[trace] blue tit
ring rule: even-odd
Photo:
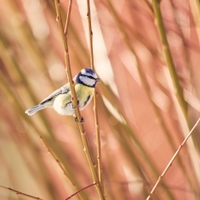
[[[60,88],[55,91],[42,101],[42,102],[35,106],[25,111],[25,113],[29,115],[30,116],[43,109],[48,108],[52,108],[60,114],[63,115],[71,115],[75,117],[75,109],[72,103],[72,98],[70,89],[70,85],[68,82],[67,84]],[[82,110],[89,104],[94,95],[95,87],[99,79],[97,75],[92,69],[88,68],[83,68],[73,79],[75,85],[75,89],[78,102],[79,109]]]

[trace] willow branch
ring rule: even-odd
[[[77,190],[77,189],[76,185],[72,182],[63,166],[59,160],[60,159],[56,158],[56,156],[52,153],[48,147],[48,146],[42,136],[40,136],[40,138],[44,146],[47,150],[50,155],[51,155],[58,165],[67,179],[68,179],[72,186]],[[82,199],[82,197],[78,194],[80,199]]]
[[[95,132],[96,132],[97,150],[97,158],[98,176],[99,182],[103,190],[102,170],[101,153],[101,144],[99,128],[98,116],[97,101],[97,95],[95,91],[94,100],[94,108],[93,106],[94,114]],[[90,4],[90,0],[87,0],[87,12],[88,26],[89,38],[90,56],[90,64],[92,69],[94,70],[94,62],[93,45],[93,35],[92,26],[91,17]]]
[[[146,199],[147,200],[149,200],[150,199],[152,195],[155,191],[158,185],[164,176],[172,165],[173,162],[179,153],[182,148],[185,144],[191,135],[194,130],[197,126],[200,121],[200,118],[199,118],[191,130],[188,134],[187,136],[178,148],[177,150],[164,170],[160,176],[159,177],[157,181],[154,186],[149,195]]]
[[[17,195],[24,196],[31,199],[42,200],[44,199],[37,197],[24,193],[14,189],[0,185],[0,189],[1,188],[8,190],[17,194]]]
[[[84,190],[85,190],[97,184],[95,183],[93,183],[79,190],[64,200],[69,200],[70,199]]]
[[[64,27],[62,18],[60,10],[60,2],[59,0],[55,0],[56,13],[57,15],[56,19],[58,22],[59,27],[63,42],[64,47],[65,59],[65,63],[66,67],[65,69],[69,83],[70,83],[70,89],[72,96],[72,102],[75,108],[76,116],[78,120],[79,124],[81,124],[81,118],[80,111],[78,107],[76,94],[75,91],[74,83],[72,79],[72,75],[71,71],[70,62],[69,54],[68,43],[67,37],[65,37],[64,31]],[[82,129],[81,131],[83,132],[83,127],[79,126],[80,129]]]
[[[56,18],[58,22],[60,31],[62,38],[64,47],[65,57],[65,61],[66,69],[65,69],[70,85],[70,89],[72,96],[72,102],[75,108],[76,118],[77,116],[79,130],[81,135],[82,141],[84,147],[84,151],[86,155],[90,169],[92,173],[93,178],[96,188],[98,194],[100,199],[103,200],[104,198],[102,191],[100,187],[97,174],[95,169],[94,164],[86,136],[86,132],[85,132],[83,124],[81,122],[82,117],[81,117],[79,108],[77,102],[78,104],[74,86],[74,83],[72,79],[71,71],[69,54],[68,43],[67,37],[65,37],[65,34],[67,35],[67,33],[65,33],[64,32],[63,20],[62,19],[60,9],[60,1],[58,0],[54,0],[55,4],[56,12],[57,16]],[[68,17],[69,19],[69,14]]]
[[[170,73],[173,83],[174,87],[176,91],[176,96],[180,105],[186,120],[187,122],[187,105],[184,99],[183,92],[181,87],[179,83],[179,80],[172,57],[169,47],[163,22],[160,7],[160,0],[152,0],[152,3],[154,12],[154,16],[156,24],[160,38],[162,43],[162,47],[167,65],[169,69]]]

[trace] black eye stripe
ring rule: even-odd
[[[95,80],[97,79],[92,76],[87,75],[83,74],[79,75],[85,77]]]
[[[98,78],[93,77],[91,73],[89,74],[87,74],[79,73],[77,77],[76,76],[76,81],[77,83],[85,85],[85,86],[94,88],[95,87],[97,82],[98,82]]]

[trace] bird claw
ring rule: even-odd
[[[84,123],[84,119],[85,118],[81,117],[81,121],[80,122],[81,124]],[[74,119],[77,123],[78,122],[78,118],[76,117],[74,117]]]
[[[72,109],[75,109],[76,107],[72,102]],[[79,107],[79,100],[77,100],[77,104]]]

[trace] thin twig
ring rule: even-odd
[[[64,28],[64,34],[65,36],[68,32],[69,25],[71,13],[72,5],[72,1],[74,0],[69,0],[68,8],[66,22]]]
[[[97,184],[95,183],[93,183],[79,190],[64,200],[69,200],[70,199],[74,196],[78,194],[84,190],[85,190]]]
[[[98,175],[98,179],[102,189],[103,190],[102,170],[101,153],[101,143],[100,136],[99,125],[98,118],[97,101],[97,95],[95,91],[94,98],[94,105],[93,103],[94,116],[95,130],[96,134],[97,148],[97,161]],[[87,11],[88,27],[89,37],[90,55],[90,64],[92,69],[94,70],[94,61],[93,44],[93,33],[92,28],[91,15],[90,4],[90,0],[87,0]]]
[[[77,104],[77,99],[74,86],[74,83],[72,79],[71,71],[69,54],[68,43],[67,37],[65,37],[64,30],[63,21],[61,16],[60,7],[60,1],[58,0],[54,0],[55,4],[56,12],[57,16],[56,18],[58,22],[60,31],[62,38],[64,47],[65,57],[65,61],[66,69],[65,69],[70,85],[70,89],[72,97],[72,102],[75,108],[75,111],[78,122],[78,125],[81,136],[84,149],[92,174],[94,182],[95,184],[96,182],[96,189],[98,193],[100,199],[103,200],[104,198],[101,188],[99,184],[98,177],[95,169],[94,164],[86,136],[86,132],[85,132],[83,124],[81,123],[82,119],[79,108]]]
[[[24,193],[14,189],[0,185],[0,188],[3,188],[12,192],[16,193],[18,195],[27,197],[32,199],[43,200],[42,198],[37,197]]]
[[[177,150],[164,170],[160,176],[159,175],[158,179],[153,188],[149,194],[149,196],[145,199],[148,200],[152,197],[151,196],[155,191],[158,185],[164,176],[172,165],[173,162],[182,148],[185,144],[191,135],[194,130],[197,126],[200,121],[200,118],[199,118],[191,130],[188,134],[187,136],[178,148]]]
[[[63,166],[59,160],[60,159],[57,159],[55,155],[52,153],[48,147],[48,146],[42,136],[40,136],[40,138],[43,144],[46,148],[49,154],[51,155],[58,165],[63,172],[63,173],[69,181],[73,187],[77,190],[76,185],[72,182]],[[78,194],[81,200],[83,198]]]
[[[87,0],[87,14],[88,24],[89,38],[90,54],[90,64],[92,69],[94,70],[94,62],[93,47],[93,34],[92,30],[91,17],[90,4],[90,0]]]
[[[67,174],[67,173],[64,168],[60,162],[50,150],[48,147],[48,146],[42,136],[40,136],[40,138],[44,146],[47,150],[48,152],[53,158],[59,166],[63,172],[63,173],[73,186],[75,186],[75,185],[70,179]]]

